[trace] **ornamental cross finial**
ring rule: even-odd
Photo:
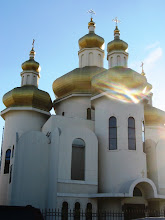
[[[33,38],[32,49],[34,49],[34,44],[35,40]]]
[[[86,12],[90,14],[91,14],[91,19],[92,17],[92,15],[95,14],[96,15],[95,11],[92,9],[91,9]]]
[[[144,71],[143,67],[144,65],[143,61],[142,63],[141,61],[141,66],[139,67],[142,67],[142,74]]]
[[[114,21],[116,23],[116,27],[118,23],[121,23],[120,19],[119,21],[117,17],[114,17],[116,18],[111,21]]]

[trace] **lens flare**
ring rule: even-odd
[[[147,86],[143,87],[134,88],[132,89],[128,88],[120,83],[111,82],[107,82],[101,81],[96,84],[98,85],[94,87],[99,91],[99,92],[104,93],[110,98],[118,100],[122,102],[131,103],[138,103],[142,100],[146,98],[150,92],[150,91],[151,90],[147,91]]]

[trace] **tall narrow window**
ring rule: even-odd
[[[136,150],[136,143],[135,128],[135,119],[133,117],[129,117],[128,120],[128,149],[131,150]]]
[[[126,57],[124,57],[124,67],[128,66],[127,65],[126,61]]]
[[[121,59],[119,55],[117,57],[117,66],[120,66],[121,64]]]
[[[142,138],[143,148],[143,152],[145,152],[145,130],[144,121],[142,121]]]
[[[111,57],[110,61],[111,59],[110,64],[111,69],[113,66],[113,57]]]
[[[84,54],[82,54],[81,59],[81,67],[84,67],[85,63]]]
[[[93,64],[93,53],[91,51],[89,54],[89,66],[92,66]]]
[[[85,142],[81,139],[78,138],[74,140],[72,144],[72,155],[71,172],[71,179],[74,180],[84,180],[85,178]]]
[[[30,75],[27,75],[26,83],[27,81],[26,85],[27,83],[29,86],[30,82]]]
[[[5,159],[4,173],[5,174],[9,173],[10,161],[11,150],[9,148],[6,152]]]
[[[92,220],[92,204],[91,203],[87,203],[86,214],[86,220]]]
[[[116,150],[117,148],[117,121],[115,117],[113,116],[114,117],[110,117],[109,122],[109,150]]]
[[[68,203],[67,202],[63,202],[62,207],[62,212],[61,219],[64,220],[68,220]]]
[[[98,66],[101,67],[102,67],[102,61],[101,56],[102,55],[98,54]]]
[[[91,120],[91,108],[88,108],[87,111],[87,119],[90,120]]]
[[[80,203],[78,202],[75,203],[74,216],[74,220],[80,220]]]

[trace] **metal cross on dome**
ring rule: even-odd
[[[94,15],[95,14],[96,16],[96,14],[94,10],[92,9],[88,10],[87,13],[91,14],[91,19],[93,14]]]
[[[139,67],[142,67],[142,72],[144,72],[143,65],[144,67],[144,63],[142,62],[141,61],[141,66]]]
[[[121,23],[120,19],[119,21],[117,17],[114,17],[116,18],[111,21],[114,21],[116,23],[116,27],[118,23]]]
[[[34,44],[35,40],[33,39],[32,47],[34,50]]]

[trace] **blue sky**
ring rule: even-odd
[[[119,26],[121,35],[121,39],[127,42],[129,46],[128,49],[129,57],[128,66],[136,71],[141,72],[140,63],[144,61],[144,68],[147,79],[153,86],[153,105],[165,111],[165,104],[164,98],[165,90],[165,72],[164,68],[165,64],[165,24],[165,15],[164,11],[165,7],[165,1],[161,0],[117,0],[119,1],[105,0],[100,1],[88,0],[81,1],[75,0],[66,1],[52,0],[17,0],[13,1],[5,0],[0,0],[0,25],[1,29],[0,40],[0,69],[1,83],[0,95],[1,101],[4,94],[14,88],[20,86],[21,80],[20,74],[21,70],[21,64],[29,58],[29,53],[33,38],[35,39],[36,60],[41,64],[41,77],[39,83],[39,88],[50,93],[52,100],[55,98],[52,89],[52,84],[55,79],[77,67],[78,67],[78,39],[88,32],[88,22],[90,17],[86,10],[93,9],[96,11],[96,16],[93,17],[96,24],[96,33],[105,39],[105,52],[104,67],[108,68],[106,57],[106,46],[109,41],[113,40],[113,32],[115,25],[111,20],[117,16],[121,22]],[[0,136],[4,124],[4,120],[0,118]],[[6,107],[0,101],[0,111]]]

